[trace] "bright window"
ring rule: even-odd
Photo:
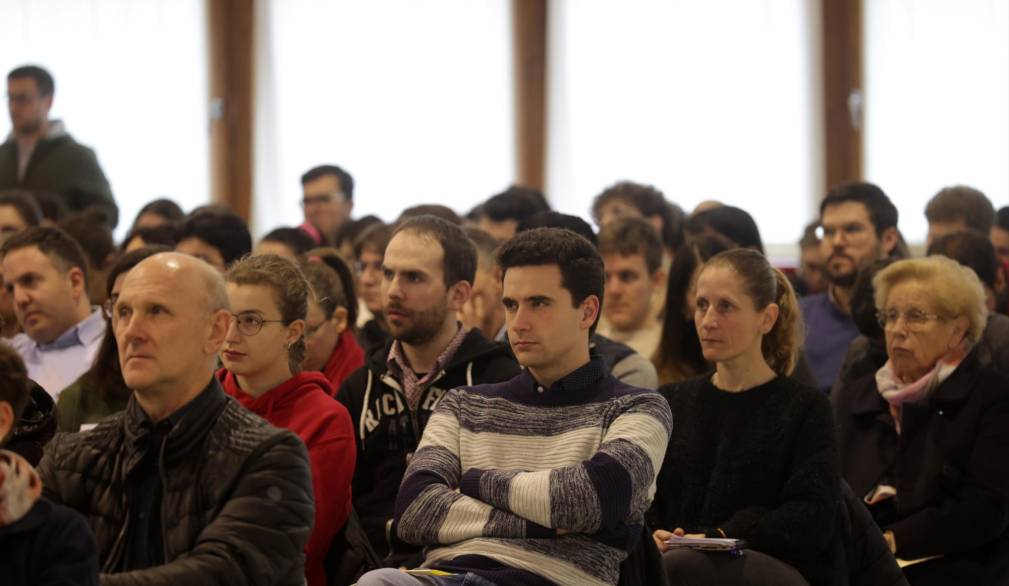
[[[819,76],[819,15],[812,2],[804,0],[643,1],[639,0],[558,0],[550,2],[548,193],[556,206],[569,213],[587,215],[592,198],[616,180],[627,179],[655,185],[689,212],[700,201],[713,198],[746,209],[755,217],[766,243],[795,243],[813,214],[811,203],[821,194]]]
[[[508,1],[434,0],[351,0],[336,2],[325,0],[261,0],[257,5],[258,22],[256,164],[254,213],[256,234],[279,225],[296,225],[302,223],[300,175],[317,164],[330,163],[343,167],[355,178],[354,215],[375,214],[390,222],[405,208],[419,203],[440,203],[462,212],[511,183],[514,173],[513,89],[511,78],[510,5]]]
[[[923,242],[928,229],[923,210],[928,200],[945,185],[966,184],[984,191],[997,207],[1009,204],[1009,2],[1002,0],[868,0],[865,6],[865,167],[867,179],[879,184],[900,209],[900,228],[910,242]]]
[[[0,3],[0,70],[4,77],[14,67],[25,64],[43,65],[54,76],[56,87],[51,117],[63,119],[68,132],[78,141],[93,148],[113,190],[121,214],[117,237],[124,235],[140,206],[159,196],[170,196],[186,209],[209,201],[205,6],[203,0],[5,0]],[[10,130],[9,117],[1,116],[0,130],[5,138]]]

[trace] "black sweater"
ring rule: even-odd
[[[812,585],[833,584],[845,570],[836,526],[839,510],[839,485],[831,408],[824,394],[787,377],[778,377],[769,382],[743,392],[734,393],[717,389],[705,376],[658,389],[670,403],[674,428],[657,482],[657,489],[649,521],[651,527],[672,530],[681,526],[687,533],[703,533],[717,537],[719,528],[729,537],[745,539],[750,547],[793,565]]]

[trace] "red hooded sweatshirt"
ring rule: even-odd
[[[336,396],[344,380],[352,373],[364,365],[364,352],[352,331],[348,327],[340,335],[333,351],[323,368],[323,372],[332,386],[331,396]]]
[[[301,372],[257,398],[248,394],[241,389],[234,374],[222,368],[218,371],[217,376],[227,394],[235,398],[245,407],[277,427],[288,429],[300,437],[307,447],[312,471],[315,500],[315,522],[306,547],[305,573],[309,586],[325,586],[326,578],[323,563],[335,534],[343,527],[351,508],[351,483],[355,466],[356,450],[353,426],[348,412],[344,406],[332,398],[333,391],[327,378],[321,372]]]

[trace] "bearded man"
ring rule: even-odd
[[[851,316],[851,297],[858,271],[868,266],[874,261],[894,254],[900,238],[897,228],[898,210],[879,187],[869,183],[855,182],[842,184],[833,188],[823,200],[820,207],[821,251],[829,286],[826,292],[805,297],[800,301],[807,332],[805,346],[806,356],[819,388],[825,392],[829,391],[840,370],[850,343],[859,333]]]
[[[435,216],[423,215],[408,219],[397,227],[383,255],[381,292],[382,310],[390,335],[389,343],[370,352],[363,367],[350,376],[341,387],[337,397],[349,410],[357,433],[357,461],[352,490],[354,507],[372,544],[382,555],[390,553],[387,564],[414,566],[420,561],[420,548],[395,541],[388,529],[394,514],[395,499],[409,460],[418,446],[429,417],[447,391],[457,387],[506,381],[521,371],[506,345],[488,339],[476,328],[466,331],[456,316],[470,295],[478,261],[475,247],[461,228]]]

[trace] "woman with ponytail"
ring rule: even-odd
[[[303,336],[311,289],[303,273],[294,262],[274,254],[241,258],[233,264],[226,275],[228,295],[233,316],[221,355],[224,367],[216,374],[225,392],[251,411],[277,427],[288,429],[298,435],[306,446],[311,464],[315,502],[315,522],[306,547],[305,571],[308,586],[324,586],[327,582],[323,563],[334,537],[347,520],[351,505],[351,484],[356,456],[353,428],[348,411],[332,397],[333,391],[329,381],[321,372],[303,372],[301,366],[306,356],[306,344]]]
[[[670,403],[674,424],[649,520],[672,584],[838,584],[845,574],[842,548],[837,526],[840,480],[836,469],[833,421],[829,402],[822,393],[791,378],[801,346],[802,324],[796,296],[787,278],[758,252],[749,249],[733,249],[712,257],[699,271],[694,298],[694,322],[704,358],[715,369],[705,375],[658,389]],[[680,535],[745,539],[748,549],[740,556],[669,547],[666,542]]]
[[[311,287],[306,317],[304,338],[306,343],[305,358],[301,365],[305,371],[321,371],[330,382],[334,397],[348,375],[364,365],[364,352],[357,341],[354,328],[357,312],[357,301],[354,294],[352,272],[334,249],[316,249],[300,267]]]

